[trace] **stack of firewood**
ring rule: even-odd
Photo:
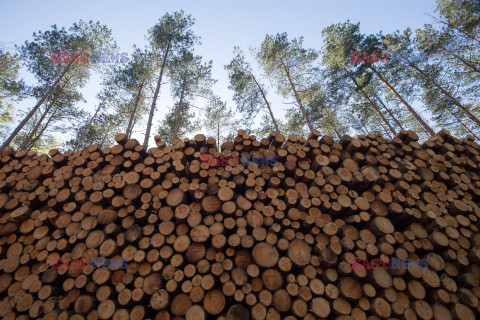
[[[479,315],[480,280],[480,147],[471,136],[459,140],[444,129],[421,145],[415,132],[401,130],[392,141],[377,133],[355,138],[345,136],[338,142],[314,130],[307,138],[274,134],[260,140],[240,129],[234,141],[217,146],[215,139],[199,134],[193,139],[175,140],[169,145],[156,136],[157,147],[146,150],[135,140],[127,140],[123,133],[116,136],[117,145],[103,150],[94,145],[77,152],[53,150],[44,155],[7,148],[0,155],[0,318],[5,319],[233,319],[356,319],[455,319],[470,320]],[[248,154],[250,159],[276,159],[255,165],[254,161],[241,162]]]

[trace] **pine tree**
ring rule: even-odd
[[[229,73],[230,84],[229,88],[235,92],[233,98],[237,105],[237,109],[244,114],[244,124],[250,127],[255,118],[260,111],[266,109],[270,117],[274,127],[274,131],[278,134],[280,131],[273,113],[269,102],[267,98],[268,93],[265,86],[256,78],[249,63],[245,61],[245,57],[239,47],[235,47],[234,50],[235,57],[231,60],[230,64],[225,66]]]
[[[203,125],[207,132],[209,136],[213,136],[216,140],[218,147],[230,136],[235,132],[235,123],[234,114],[232,110],[226,106],[226,102],[221,101],[218,97],[212,97],[211,103],[205,110],[203,121]]]
[[[360,33],[359,24],[353,24],[348,21],[345,23],[330,25],[321,32],[324,35],[326,44],[323,49],[324,57],[323,61],[326,66],[332,68],[343,69],[350,76],[354,77],[358,75],[365,76],[367,80],[365,84],[368,84],[369,79],[374,75],[384,84],[399,101],[411,115],[424,129],[429,135],[433,135],[434,131],[424,120],[417,111],[413,109],[404,94],[402,95],[399,89],[393,85],[392,79],[388,79],[386,75],[373,66],[372,62],[367,60],[357,65],[351,63],[352,53],[356,51],[364,52],[369,55],[375,52],[381,52],[382,45],[379,35],[364,35]],[[409,87],[402,87],[403,90]],[[399,78],[392,78],[399,80]]]
[[[187,112],[192,99],[200,97],[207,98],[211,93],[211,88],[215,81],[211,77],[212,62],[202,63],[202,57],[194,54],[188,51],[182,51],[179,55],[174,58],[171,63],[168,71],[171,82],[171,86],[173,97],[177,101],[175,105],[175,113],[173,131],[173,138],[177,138],[181,124],[182,112]]]
[[[111,37],[111,31],[105,26],[92,22],[86,23],[82,21],[76,23],[67,31],[65,28],[59,29],[54,24],[51,29],[44,32],[40,31],[33,34],[33,41],[27,41],[19,48],[20,52],[20,56],[30,72],[34,74],[39,84],[33,91],[34,95],[38,100],[37,104],[31,109],[13,131],[0,148],[1,151],[12,142],[22,129],[40,108],[51,96],[58,86],[66,86],[69,81],[76,87],[80,87],[84,85],[89,76],[92,65],[88,63],[76,63],[76,53],[96,51],[108,51],[113,50],[115,46]],[[72,54],[72,57],[67,59],[66,63],[52,63],[52,52],[59,51]]]
[[[272,79],[277,87],[278,92],[285,97],[293,97],[302,114],[304,120],[311,132],[314,129],[305,109],[305,101],[311,93],[309,89],[312,82],[310,76],[314,67],[313,65],[319,54],[315,50],[303,48],[303,38],[288,40],[287,32],[273,36],[267,34],[257,53],[257,59],[268,77]]]
[[[17,79],[19,78],[20,61],[17,54],[12,54],[0,47],[0,136],[3,140],[5,134],[7,133],[9,123],[13,123],[14,120],[12,116],[13,106],[13,102],[21,99],[25,95],[26,87],[22,80]]]
[[[153,28],[149,30],[151,47],[154,55],[159,58],[159,64],[154,68],[159,71],[158,79],[156,85],[155,90],[150,108],[145,137],[143,145],[147,149],[152,125],[153,121],[153,117],[164,74],[173,56],[185,50],[188,50],[199,40],[193,33],[191,29],[194,23],[194,19],[189,15],[185,15],[184,11],[179,11],[172,14],[166,13]]]
[[[194,112],[190,114],[190,106],[188,102],[184,102],[180,106],[178,101],[169,111],[161,122],[159,128],[157,129],[157,133],[164,141],[171,142],[175,138],[181,138],[181,139],[193,134],[199,128],[200,124],[199,120],[195,120],[197,115]],[[178,128],[175,137],[174,135],[174,129],[177,124]]]

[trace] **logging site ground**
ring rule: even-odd
[[[43,2],[29,1],[0,1],[0,141],[0,319],[91,320],[103,319],[124,320],[301,320],[480,320],[480,4],[478,0],[373,1],[245,1],[238,3],[215,1],[122,1]]]

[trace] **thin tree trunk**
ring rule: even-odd
[[[392,92],[407,109],[421,125],[432,137],[435,134],[432,128],[426,123],[424,121],[420,116],[403,98],[393,87],[372,65],[373,64],[367,64],[368,68],[370,68],[379,78]]]
[[[31,127],[33,128],[30,128],[27,134],[27,137],[31,135],[35,127]],[[32,116],[33,123],[36,123],[34,124],[38,123],[39,119],[36,119],[35,114],[33,118]],[[19,147],[19,149],[24,149],[23,144],[22,142],[22,146]],[[43,114],[40,116],[41,117]]]
[[[367,135],[368,133],[369,135],[369,132],[365,125],[363,121],[361,121],[359,122],[363,125],[362,126],[364,129]]]
[[[341,140],[341,135],[340,134],[335,127],[334,125],[333,128],[332,128],[336,134],[339,140],[340,138]]]
[[[173,139],[177,138],[179,128],[180,114],[181,109],[184,97],[185,85],[185,83],[186,79],[184,78],[182,86],[182,89],[180,98],[178,106],[176,112],[175,121],[174,126]]]
[[[86,130],[87,129],[96,117],[101,109],[105,103],[105,100],[101,102],[97,108],[95,113],[94,114],[89,120],[85,126]],[[85,131],[83,131],[79,137],[76,142],[75,148],[74,148],[73,152],[77,151],[83,138]]]
[[[219,147],[220,145],[220,120],[218,120],[217,125],[217,143]]]
[[[359,85],[355,78],[347,71],[348,74],[351,79],[354,83],[359,89],[361,93],[369,103],[379,116],[384,122],[392,133],[394,136],[396,133],[394,129],[390,124],[383,114],[379,109],[376,104],[372,101]]]
[[[439,20],[440,19],[434,19],[437,21],[446,25],[450,28],[457,30],[458,32],[462,34],[467,38],[469,38],[480,44],[480,41],[474,36],[464,31],[459,28],[454,26],[450,23],[447,20],[447,22]]]
[[[263,90],[252,73],[250,72],[249,72],[252,77],[262,96],[265,102],[272,120],[274,124],[276,131],[277,134],[281,134],[280,133],[277,123],[275,119],[269,103]]]
[[[30,144],[31,140],[35,135],[40,127],[44,119],[50,110],[54,103],[56,99],[53,99],[47,106],[47,107],[29,134],[25,139],[19,148],[20,150],[26,148],[26,146]]]
[[[152,125],[153,117],[155,109],[156,103],[160,89],[164,71],[166,66],[167,58],[169,53],[170,47],[170,42],[169,42],[166,49],[161,69],[153,99],[149,115],[145,137],[143,145],[146,151],[148,148],[148,142]]]
[[[127,127],[126,132],[127,139],[130,139],[132,130],[133,130],[133,126],[135,115],[137,111],[139,102],[141,95],[145,82],[145,80],[144,80],[141,85],[138,92],[135,102],[134,108],[131,115],[130,116],[129,122]]]
[[[395,130],[388,121],[383,114],[376,105],[368,96],[363,90],[364,89],[360,89],[360,90],[362,94],[367,100],[373,108],[382,121],[385,123],[388,129],[393,135],[397,134]]]
[[[400,129],[404,129],[400,122],[394,115],[391,111],[380,98],[376,93],[375,90],[372,90],[372,93],[374,96],[379,102],[387,112],[389,115],[395,122],[399,127]]]
[[[107,131],[104,136],[104,137],[101,142],[100,144],[100,148],[103,148],[103,145],[107,136],[108,136],[108,131]]]
[[[31,140],[35,135],[40,127],[44,119],[56,101],[58,97],[58,95],[65,87],[73,76],[70,76],[61,87],[58,93],[53,94],[53,98],[50,102],[40,118],[35,125],[26,138],[23,142],[19,149],[23,149],[29,144]]]
[[[470,62],[466,60],[458,55],[444,48],[441,48],[441,49],[459,60],[467,66],[471,68],[473,70],[478,73],[480,73],[480,69],[479,69],[474,65]]]
[[[385,127],[381,122],[380,124],[382,127],[386,135],[391,139],[393,139],[394,135],[393,137],[392,135],[386,127],[385,129]]]
[[[480,120],[474,115],[466,108],[456,99],[434,80],[430,77],[423,71],[414,64],[410,62],[409,61],[409,65],[417,71],[426,79],[431,83],[438,89],[443,93],[456,105],[475,123],[479,128],[480,126]]]
[[[306,112],[300,99],[293,83],[289,72],[284,63],[282,59],[280,59],[289,82],[292,89],[294,93],[295,98],[297,102],[305,120],[311,132],[312,131],[314,130],[312,125],[310,121],[307,116]]]
[[[43,134],[46,129],[53,118],[58,110],[61,108],[59,107],[57,107],[49,118],[47,122],[39,133],[35,138],[35,139],[31,141],[31,143],[25,148],[29,151],[32,149]]]
[[[464,128],[478,140],[480,141],[479,137],[465,125],[465,123],[453,112],[447,108],[445,108],[461,125]]]
[[[373,91],[371,92],[373,95],[379,102],[387,112],[389,115],[395,122],[399,127],[400,129],[404,129],[400,122],[398,120],[393,114],[391,111],[384,103],[376,93],[375,90],[371,90]],[[352,78],[351,74],[349,72],[345,67],[344,69],[350,77],[351,78]]]
[[[133,133],[133,128],[134,128],[136,124],[138,119],[134,119],[134,121],[131,128],[129,135],[130,138]]]
[[[0,152],[10,145],[13,140],[18,134],[25,125],[31,118],[50,95],[58,84],[64,77],[71,67],[73,63],[70,63],[64,70],[47,92],[27,115],[18,125],[13,131],[7,139],[0,148]]]

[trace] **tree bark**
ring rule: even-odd
[[[467,109],[456,99],[434,80],[430,77],[422,70],[416,65],[410,62],[409,61],[409,65],[417,71],[426,79],[431,83],[438,89],[443,93],[456,105],[475,123],[479,128],[480,126],[480,120],[476,117]]]
[[[54,89],[63,78],[70,69],[72,65],[72,63],[70,63],[64,70],[47,92],[34,107],[27,115],[18,125],[15,129],[10,135],[0,148],[0,152],[4,150],[5,148],[9,146],[9,145],[18,134],[25,125],[31,118],[50,95],[53,91]]]
[[[220,134],[220,119],[217,123],[217,144],[220,145],[220,138],[219,140]]]
[[[394,136],[396,133],[394,129],[390,124],[383,114],[376,105],[360,87],[358,83],[354,77],[347,71],[348,74],[351,79],[358,88],[359,88],[360,92],[365,98],[376,112],[384,122],[392,133]]]
[[[30,136],[34,130],[35,127],[31,127],[33,128],[30,128],[27,134],[27,136]],[[36,119],[36,117],[33,117],[33,122],[36,124],[39,120],[40,119]],[[19,147],[19,151],[20,150],[24,148],[23,145],[23,144],[22,142],[22,146]],[[40,116],[41,117],[43,114]]]
[[[403,98],[393,87],[372,65],[373,64],[366,64],[392,92],[407,109],[421,125],[432,137],[435,133],[431,127],[426,123],[424,121],[420,116]]]
[[[43,134],[46,129],[53,118],[58,110],[61,108],[59,107],[57,107],[52,114],[45,125],[43,127],[39,134],[35,137],[27,147],[26,145],[26,149],[29,151],[32,149]]]
[[[300,99],[293,83],[289,72],[284,63],[282,59],[280,60],[281,62],[283,67],[286,74],[287,78],[294,93],[295,98],[306,122],[308,126],[310,131],[312,131],[314,130],[312,125],[307,115],[302,103]]]
[[[107,136],[108,136],[108,132],[106,133],[105,134],[101,142],[99,147],[102,148],[103,148],[103,145]]]
[[[337,129],[336,129],[334,125],[332,128],[336,134],[339,139],[341,139],[341,136]]]
[[[53,105],[56,98],[50,102],[38,121],[37,122],[34,127],[29,134],[25,139],[19,148],[20,150],[26,148],[26,146],[30,144],[31,140],[35,135],[40,127],[44,119],[50,110]]]
[[[180,114],[181,108],[183,101],[184,97],[185,85],[185,78],[182,85],[182,89],[178,107],[177,107],[175,119],[174,129],[173,136],[174,139],[177,138],[179,128]]]
[[[137,111],[139,102],[141,95],[145,82],[145,80],[144,80],[141,85],[139,89],[138,94],[136,98],[134,108],[131,115],[130,116],[129,122],[127,127],[126,132],[127,139],[130,139],[133,128],[134,121],[135,115]]]
[[[145,137],[143,145],[146,150],[148,149],[148,142],[150,134],[156,103],[160,89],[164,71],[166,66],[167,60],[168,55],[170,50],[170,42],[169,42],[166,49],[161,69],[153,99],[149,115]]]
[[[134,119],[130,132],[129,137],[130,135],[130,138],[133,133],[133,129],[135,126],[138,120],[139,119]]]
[[[277,123],[275,119],[269,103],[263,90],[252,73],[250,72],[249,72],[253,79],[263,98],[268,109],[270,115],[275,127],[277,135],[278,134],[280,134],[280,132]]]

